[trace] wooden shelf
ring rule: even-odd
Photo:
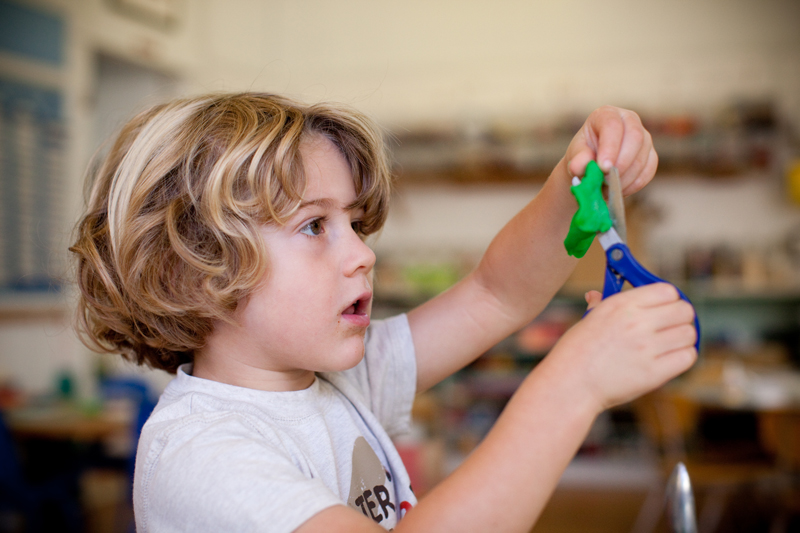
[[[6,294],[0,293],[0,322],[10,322],[38,320],[62,320],[68,317],[71,311],[62,294],[54,293],[37,293],[29,294],[21,293]]]
[[[390,150],[399,184],[442,183],[468,184],[531,183],[543,182],[564,154],[573,136],[565,126],[548,129],[531,127],[514,132],[497,133],[488,125],[484,130],[470,133],[452,128],[437,132],[412,131],[394,135]],[[659,170],[661,174],[670,175],[690,174],[718,178],[740,175],[756,169],[768,169],[785,136],[776,129],[755,131],[738,128],[715,127],[690,131],[653,133],[653,142],[659,155]]]

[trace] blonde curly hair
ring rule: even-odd
[[[357,197],[354,207],[365,210],[361,231],[366,235],[379,231],[385,220],[392,182],[380,130],[368,119],[353,110],[330,104],[305,105],[271,94],[244,93],[195,97],[160,105],[141,113],[124,126],[94,175],[86,213],[77,226],[77,238],[70,249],[77,257],[77,279],[80,290],[77,330],[85,344],[94,350],[119,353],[130,360],[174,373],[179,365],[192,361],[194,350],[203,346],[216,320],[231,321],[238,303],[247,298],[262,280],[268,268],[268,254],[258,230],[264,224],[283,224],[300,205],[306,184],[300,150],[300,141],[310,135],[324,135],[340,149],[351,169]]]

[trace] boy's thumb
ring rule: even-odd
[[[587,312],[597,306],[602,300],[602,294],[596,290],[592,290],[585,293],[585,299],[588,305]]]

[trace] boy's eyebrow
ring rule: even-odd
[[[320,198],[301,202],[297,210],[301,210],[310,206],[315,206],[324,208],[329,209],[333,208],[335,204],[333,200],[329,198]]]
[[[318,199],[314,199],[301,202],[298,207],[296,211],[300,211],[310,206],[320,207],[324,209],[334,209],[337,204],[333,199],[327,198],[320,198]],[[347,211],[352,211],[357,209],[357,207],[353,205],[349,205],[344,208]]]

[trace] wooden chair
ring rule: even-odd
[[[777,465],[784,476],[781,483],[779,495],[782,506],[781,511],[774,521],[771,533],[781,533],[787,531],[791,518],[800,516],[800,411],[776,411],[762,414],[762,438],[770,450],[775,456]]]

